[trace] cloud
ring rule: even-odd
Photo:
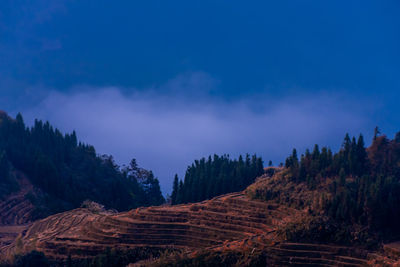
[[[95,145],[99,153],[113,154],[118,163],[128,163],[131,158],[136,158],[141,166],[152,169],[159,178],[164,192],[169,192],[173,176],[176,172],[182,177],[187,166],[195,159],[215,153],[220,154],[227,153],[233,156],[243,153],[256,153],[263,156],[265,161],[271,159],[276,163],[282,162],[294,146],[302,150],[316,143],[324,145],[335,145],[335,150],[346,132],[357,134],[371,126],[362,105],[356,106],[343,96],[323,94],[296,96],[275,99],[267,95],[259,95],[231,102],[210,97],[205,94],[194,98],[189,88],[195,87],[197,91],[209,92],[217,83],[205,74],[189,73],[178,77],[154,90],[138,90],[114,87],[97,87],[83,86],[72,88],[67,94],[51,90],[37,106],[24,110],[25,117],[31,122],[34,118],[46,119],[63,131],[76,130],[83,141]]]

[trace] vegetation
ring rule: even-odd
[[[79,142],[75,132],[63,135],[58,129],[54,129],[49,123],[36,120],[31,128],[25,126],[22,116],[18,114],[15,120],[2,113],[0,117],[0,181],[1,189],[0,196],[16,190],[15,186],[17,182],[13,178],[13,169],[23,172],[34,186],[44,194],[29,195],[29,199],[34,203],[38,211],[38,217],[43,217],[50,214],[78,207],[85,200],[89,199],[120,211],[130,209],[144,205],[158,205],[164,202],[160,189],[158,180],[154,176],[152,172],[138,167],[134,159],[128,167],[122,169],[116,165],[112,157],[106,155],[98,156],[93,146]]]
[[[66,266],[69,267],[124,267],[131,263],[146,259],[157,258],[164,253],[172,253],[175,251],[172,249],[168,250],[159,248],[137,248],[128,250],[106,249],[104,253],[97,255],[92,258],[82,259],[78,259],[72,260],[71,258],[67,259]]]
[[[186,267],[190,266],[197,267],[202,266],[206,267],[219,266],[268,266],[267,256],[265,252],[258,250],[253,249],[249,251],[233,251],[235,250],[220,251],[202,250],[197,252],[195,256],[182,253],[171,253],[164,256],[163,255],[148,266],[160,267],[163,266],[173,266]]]
[[[350,242],[349,238],[363,242],[373,243],[373,240],[398,238],[400,234],[400,214],[398,210],[400,203],[400,133],[397,133],[393,140],[388,139],[386,135],[381,135],[376,127],[371,147],[365,148],[363,136],[351,138],[346,134],[341,150],[336,153],[325,147],[321,149],[316,144],[312,152],[308,150],[298,158],[296,149],[286,160],[286,170],[281,176],[288,179],[281,179],[279,187],[253,193],[253,197],[269,200],[273,199],[302,207],[308,207],[312,218],[295,224],[284,231],[287,238],[294,241],[299,239],[327,240],[327,235],[335,242],[341,241]],[[282,185],[292,189],[290,198],[282,189]],[[321,231],[321,225],[328,227],[325,231]],[[314,233],[320,236],[315,238]]]
[[[131,263],[146,259],[151,259],[158,258],[164,254],[174,254],[177,252],[173,249],[149,248],[138,248],[127,250],[110,249],[108,248],[102,253],[90,258],[76,259],[69,257],[64,261],[56,261],[48,259],[43,253],[34,250],[26,254],[19,255],[15,256],[13,260],[4,262],[0,262],[0,267],[44,267],[49,266],[84,267],[124,267]]]
[[[10,165],[6,154],[3,150],[0,154],[0,199],[1,199],[11,193],[18,190],[19,187],[17,182],[16,182],[12,172],[10,170]]]
[[[301,217],[287,224],[279,229],[278,234],[281,237],[285,240],[298,243],[331,243],[343,245],[356,245],[356,247],[363,247],[368,249],[372,249],[379,245],[379,236],[375,233],[369,231],[361,225],[343,222],[324,215],[314,215],[312,216],[307,216]]]
[[[171,200],[172,204],[179,204],[183,203],[196,202],[211,198],[218,195],[242,190],[254,182],[256,178],[260,176],[264,173],[263,162],[261,158],[254,155],[251,157],[247,154],[244,159],[241,155],[237,160],[230,159],[228,155],[219,156],[215,154],[213,157],[209,156],[207,160],[204,158],[195,161],[192,165],[188,167],[183,181],[179,181],[176,174],[173,184],[173,190],[171,196]]]
[[[45,257],[44,253],[36,251],[32,251],[28,253],[23,255],[16,255],[12,262],[0,262],[0,267],[39,267],[37,266],[44,267],[49,267],[52,265],[48,262],[50,261]]]

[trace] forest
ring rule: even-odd
[[[249,185],[254,182],[257,177],[261,176],[264,172],[263,162],[262,158],[255,155],[251,156],[247,154],[244,158],[240,155],[238,159],[233,160],[227,155],[220,156],[216,155],[207,157],[208,159],[204,158],[197,160],[190,166],[187,169],[183,180],[179,180],[178,175],[175,175],[171,197],[172,205],[184,203],[196,202],[212,198],[212,197],[232,192],[240,191],[244,189]]]
[[[39,191],[39,192],[27,196],[36,208],[37,217],[43,217],[58,212],[79,207],[83,201],[90,200],[101,203],[107,208],[120,211],[127,210],[140,206],[159,205],[165,202],[160,190],[159,182],[152,172],[139,167],[135,159],[126,167],[122,168],[115,163],[111,155],[98,155],[94,147],[78,141],[75,131],[69,134],[63,134],[48,123],[36,119],[32,127],[26,127],[22,115],[18,114],[15,119],[10,118],[6,113],[1,113],[0,120],[0,199],[5,197],[12,192],[18,190],[18,183],[15,178],[15,172],[22,172]]]
[[[381,237],[392,238],[400,235],[399,227],[400,223],[400,132],[396,134],[394,138],[390,139],[385,135],[381,135],[377,127],[371,145],[366,149],[362,134],[357,138],[352,138],[347,134],[344,139],[342,147],[337,153],[333,153],[330,149],[325,147],[321,149],[316,144],[312,152],[308,150],[298,158],[296,149],[286,160],[286,167],[289,171],[292,181],[296,183],[305,183],[310,190],[327,186],[327,192],[321,192],[322,208],[325,215],[338,222],[345,222],[351,225],[358,225],[371,232],[378,233]]]

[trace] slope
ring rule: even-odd
[[[183,260],[193,260],[203,254],[216,255],[228,253],[266,253],[265,262],[273,265],[288,264],[330,266],[361,266],[373,261],[378,261],[378,254],[360,248],[322,244],[296,243],[285,241],[279,234],[279,229],[294,221],[299,217],[306,215],[306,211],[293,208],[277,203],[252,200],[242,192],[225,195],[198,203],[173,206],[164,206],[141,208],[121,213],[112,213],[104,210],[78,209],[54,215],[36,222],[13,243],[1,249],[2,257],[9,257],[16,253],[22,253],[34,250],[44,252],[47,257],[54,261],[64,262],[70,257],[75,260],[94,257],[109,249],[125,251],[140,250],[157,253],[161,251],[180,251]],[[160,265],[159,259],[145,263],[149,265]],[[167,261],[161,264],[178,264],[167,257]],[[138,256],[133,262],[144,259]],[[152,253],[143,253],[139,255],[148,255]]]

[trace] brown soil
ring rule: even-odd
[[[31,222],[32,212],[34,211],[34,207],[30,201],[26,197],[27,193],[33,192],[33,186],[23,174],[17,171],[15,174],[21,190],[10,195],[0,202],[0,247],[6,246],[10,244],[29,226]]]
[[[369,265],[390,266],[395,264],[398,259],[398,245],[394,244],[385,247],[385,252],[379,253],[367,251],[358,248],[329,245],[286,242],[280,239],[276,233],[279,228],[305,214],[304,209],[292,207],[279,203],[252,200],[242,192],[225,195],[209,200],[198,203],[173,206],[164,206],[141,208],[121,213],[113,213],[105,211],[82,208],[54,215],[35,222],[28,227],[23,226],[19,227],[0,228],[0,233],[11,234],[0,248],[0,257],[8,258],[17,253],[22,253],[34,250],[42,251],[51,259],[61,261],[66,260],[69,255],[74,259],[92,257],[102,253],[108,248],[123,250],[146,248],[169,249],[167,248],[181,249],[190,257],[195,257],[198,251],[224,252],[229,251],[247,251],[251,254],[254,250],[266,252],[269,264],[274,265],[327,266],[362,266]],[[21,233],[10,245],[10,240],[16,237],[16,233]]]
[[[18,192],[13,193],[4,199],[0,201],[0,226],[21,225],[27,224],[31,222],[32,214],[34,207],[32,203],[27,199],[26,195],[29,193],[33,193],[33,186],[25,176],[20,172],[15,173],[20,189]]]
[[[96,213],[86,209],[78,209],[54,215],[34,223],[26,232],[19,241],[14,243],[3,250],[3,254],[8,254],[35,249],[45,252],[48,257],[56,259],[62,259],[70,255],[75,258],[85,257],[104,251],[105,247],[124,249],[139,247],[167,247],[196,249],[222,245],[226,242],[248,238],[255,235],[260,235],[275,231],[276,227],[286,221],[299,211],[281,206],[250,200],[240,192],[215,198],[201,203],[173,206],[166,206],[142,208],[119,214]]]

